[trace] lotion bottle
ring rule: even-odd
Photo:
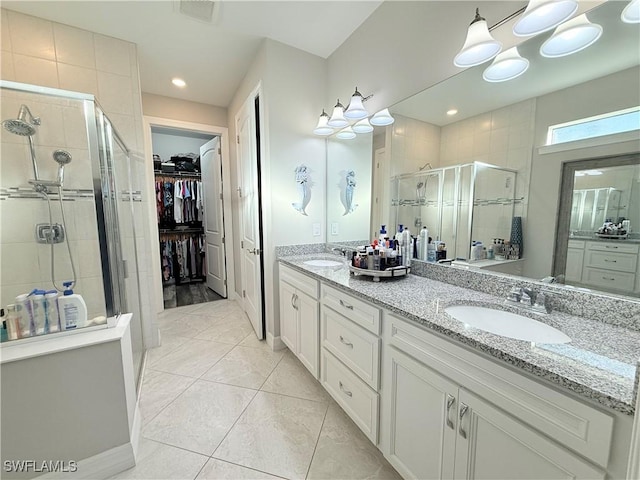
[[[68,330],[85,327],[87,321],[87,308],[82,296],[78,294],[74,294],[71,288],[74,282],[64,282],[63,284],[66,288],[63,295],[58,298],[58,308],[60,319],[61,328],[64,330]]]

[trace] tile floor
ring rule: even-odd
[[[258,341],[248,320],[234,301],[221,301],[175,308],[164,312],[158,321],[163,345],[149,351],[140,402],[143,424],[137,466],[114,477],[118,479],[370,479],[400,479],[397,473],[298,360],[287,350],[274,352],[263,342]]]

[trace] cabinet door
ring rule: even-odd
[[[386,378],[391,379],[385,388],[387,389],[386,408],[390,409],[385,416],[385,422],[389,422],[386,429],[389,436],[389,460],[404,478],[429,479],[453,479],[457,402],[455,396],[457,392],[456,385],[410,357],[391,347],[385,357],[386,368]]]
[[[458,434],[456,438],[455,463],[455,479],[537,479],[601,479],[605,477],[604,472],[592,466],[556,443],[515,419],[491,404],[460,388],[458,411]]]
[[[296,291],[297,297],[295,303],[297,307],[298,319],[298,351],[296,353],[299,359],[314,376],[317,380],[319,376],[319,305],[318,301],[299,291]]]
[[[568,248],[567,253],[567,259],[565,272],[565,276],[566,280],[571,281],[580,282],[582,278],[583,261],[584,253],[584,249],[572,248]]]
[[[298,310],[296,303],[296,290],[286,282],[281,281],[280,284],[280,332],[282,341],[285,343],[292,353],[297,354],[298,344],[297,346],[298,330],[297,322]]]

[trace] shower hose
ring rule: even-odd
[[[43,191],[42,194],[47,201],[50,227],[48,237],[48,242],[50,245],[50,266],[51,280],[55,289],[61,292],[65,290],[62,288],[56,284],[55,275],[55,261],[53,225],[53,220],[51,204],[51,200],[47,191]],[[71,289],[75,286],[77,280],[75,267],[71,251],[69,240],[67,236],[65,243],[66,243],[72,272],[72,282]],[[60,205],[62,224],[65,232],[67,232],[66,220],[64,210],[62,195],[62,187],[60,187],[58,196]]]

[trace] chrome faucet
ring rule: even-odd
[[[330,250],[334,253],[344,256],[346,256],[347,251],[344,249],[338,247],[334,247]]]
[[[507,301],[518,303],[520,302],[523,294],[523,292],[522,288],[514,286],[510,291],[507,297]]]
[[[520,305],[533,311],[541,313],[551,313],[551,307],[548,301],[548,291],[542,289],[540,292],[536,293],[533,289],[514,286],[507,296],[507,301],[519,304]]]

